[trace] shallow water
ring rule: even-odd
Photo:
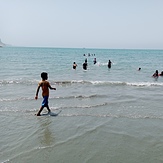
[[[151,77],[157,68],[160,73],[163,69],[163,50],[118,50],[96,49],[66,49],[44,48],[28,48],[10,47],[10,48],[0,48],[0,67],[1,71],[0,82],[0,132],[0,162],[74,162],[112,162],[119,163],[123,162],[127,163],[134,162],[162,162],[163,158],[162,154],[163,148],[163,129],[162,125],[163,117],[163,112],[162,108],[163,76],[156,79]],[[57,113],[61,111],[57,117],[47,116],[37,117],[34,115],[38,110],[42,101],[41,92],[37,101],[34,98],[36,91],[37,85],[40,79],[40,73],[44,71],[48,72],[51,85],[56,87],[57,91],[50,91],[49,105],[53,113]],[[88,71],[82,71],[82,64],[87,56],[88,61]],[[111,70],[107,68],[107,63],[109,59],[113,62]],[[72,63],[75,61],[78,65],[76,70],[72,70]],[[95,56],[97,60],[97,65],[92,64]],[[142,71],[137,71],[138,67],[142,67]],[[86,57],[82,56],[86,53]],[[89,58],[88,53],[91,53]],[[43,112],[46,113],[46,108]]]

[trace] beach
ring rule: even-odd
[[[0,138],[0,162],[4,163],[9,162],[15,163],[20,162],[26,163],[35,162],[84,163],[94,163],[98,162],[107,163],[138,163],[142,162],[146,163],[153,162],[158,163],[163,162],[163,158],[162,154],[163,148],[163,102],[162,98],[163,86],[163,77],[153,78],[152,75],[156,70],[163,71],[163,50],[107,49],[50,48],[14,47],[6,47],[0,49],[0,69],[1,73],[0,78],[0,124]],[[34,100],[38,83],[41,79],[40,72],[47,72],[49,77],[49,81],[52,86],[56,87],[56,90],[50,90],[49,105],[53,113],[60,113],[56,116],[35,116],[39,109],[42,101],[41,91],[40,91],[38,100]],[[83,70],[82,65],[87,57],[88,67],[87,71]],[[109,60],[113,61],[110,70],[107,65]],[[72,69],[73,62],[76,62],[77,66],[76,70]],[[93,63],[94,58],[96,58],[97,64]],[[46,107],[42,113],[47,112]],[[140,71],[137,70],[141,67]]]

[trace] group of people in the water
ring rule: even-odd
[[[163,76],[163,72],[162,70],[160,74],[157,69],[154,74],[153,73],[152,77],[158,78],[156,77]],[[83,64],[83,70],[87,70],[88,64],[87,62],[87,58],[86,58],[84,63]],[[109,60],[108,63],[108,68],[110,69],[112,64],[111,60]],[[73,69],[76,69],[77,65],[75,61],[73,64]],[[97,62],[96,58],[94,58],[93,63],[96,64]],[[142,69],[139,67],[138,70],[139,71]],[[90,56],[90,53],[88,53],[88,56]],[[95,54],[91,54],[94,55],[95,57]],[[84,55],[85,57],[85,54]]]
[[[152,77],[156,78],[160,76],[163,76],[163,72],[162,70],[160,74],[157,69],[154,74],[153,73]],[[139,67],[138,70],[139,71],[142,69]]]
[[[87,70],[87,66],[88,66],[87,62],[87,58],[86,58],[84,63],[83,64],[83,69],[86,70]],[[109,60],[108,63],[108,68],[110,69],[112,64],[111,60]],[[94,58],[93,63],[96,64],[97,62],[96,58]],[[92,56],[91,55],[90,53],[88,53],[88,57]],[[86,56],[86,54],[83,54],[83,56]],[[95,54],[92,54],[93,57],[94,55],[95,57]]]
[[[88,52],[88,57],[91,56],[90,52],[89,54]],[[83,56],[86,56],[86,54],[83,54]],[[95,54],[92,54],[92,56],[95,56]]]
[[[87,70],[88,65],[87,60],[87,58],[86,58],[84,63],[83,64],[83,69],[86,70]],[[112,63],[110,59],[108,62],[108,67],[110,70],[111,66]],[[73,69],[76,69],[77,65],[76,62],[73,62]],[[96,58],[94,58],[93,63],[96,64],[97,63]]]

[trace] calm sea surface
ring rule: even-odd
[[[155,78],[151,77],[156,70],[163,71],[163,50],[136,50],[92,49],[77,49],[55,48],[40,48],[6,47],[0,49],[0,162],[23,163],[29,163],[33,162],[38,163],[48,162],[53,163],[127,163],[163,163],[163,77]],[[43,71],[47,72],[51,85],[57,89],[56,91],[50,90],[49,105],[53,113],[61,112],[56,116],[43,116],[39,117],[35,116],[42,102],[41,89],[37,101],[34,99],[38,83],[41,80],[40,75]],[[86,57],[88,61],[88,71],[83,71],[82,65]],[[107,65],[109,58],[112,62],[112,66],[109,70]],[[77,70],[72,69],[73,62],[77,62]],[[94,66],[93,62],[94,58],[98,61]],[[42,113],[47,112],[46,107]],[[140,66],[142,71],[137,71]]]

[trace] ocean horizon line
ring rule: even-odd
[[[9,46],[5,46],[1,48],[40,48],[55,49],[81,49],[96,50],[155,50],[162,51],[163,49],[163,48],[104,48],[100,47],[102,48],[98,47],[63,47],[47,46],[27,46],[11,45],[7,45]]]

